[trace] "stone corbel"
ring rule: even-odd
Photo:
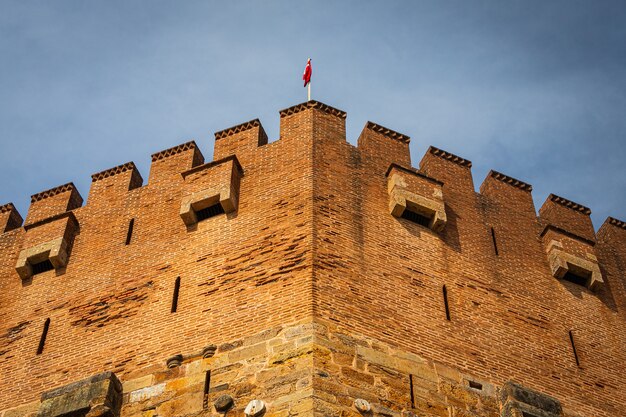
[[[587,260],[568,253],[560,249],[558,245],[550,245],[548,255],[549,263],[552,275],[557,279],[561,279],[569,272],[586,275],[590,275],[586,285],[589,290],[594,290],[604,283],[603,278],[598,263],[591,259]]]
[[[68,242],[62,237],[25,249],[20,252],[16,266],[16,270],[23,280],[32,277],[32,265],[38,263],[49,260],[55,269],[63,267],[67,264],[68,256]]]
[[[542,393],[532,390],[512,381],[508,381],[503,386],[500,394],[501,408],[501,417],[561,417],[563,413],[561,405],[557,399]]]
[[[41,403],[37,417],[58,417],[62,416],[99,417],[119,417],[122,401],[122,385],[113,372],[105,372],[83,380],[43,393],[41,399]]]
[[[389,204],[389,212],[395,217],[401,217],[405,210],[409,210],[426,217],[430,218],[429,228],[436,232],[440,232],[445,227],[447,220],[444,203],[441,199],[441,189],[435,188],[432,195],[439,197],[438,199],[425,197],[409,191],[405,189],[406,183],[401,176],[396,174],[390,177],[388,184]]]

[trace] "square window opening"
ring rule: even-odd
[[[570,268],[563,277],[563,281],[564,280],[586,287],[591,277],[591,273],[589,271],[585,271],[579,268]]]
[[[46,259],[46,260],[32,264],[31,263],[32,273],[34,275],[49,271],[54,269],[53,265],[49,259]]]
[[[198,222],[218,215],[226,213],[219,202],[218,203],[195,212]]]
[[[429,227],[430,223],[431,223],[432,217],[426,216],[422,214],[416,213],[408,208],[402,213],[401,217],[412,222],[416,223],[425,227]]]

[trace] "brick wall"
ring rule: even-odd
[[[214,412],[203,403],[204,371],[213,369],[211,387],[227,384],[240,416],[247,401],[259,397],[268,403],[270,415],[356,415],[355,398],[367,399],[376,415],[497,415],[505,408],[497,393],[510,379],[560,400],[566,415],[611,416],[626,414],[622,375],[626,367],[626,228],[620,220],[609,218],[595,236],[586,207],[551,194],[537,217],[529,184],[492,171],[476,193],[468,160],[431,146],[416,172],[438,186],[445,206],[446,224],[440,232],[391,215],[387,174],[392,163],[400,175],[412,175],[408,136],[368,121],[355,148],[345,140],[345,113],[316,101],[281,110],[280,140],[269,143],[258,119],[216,133],[214,161],[235,156],[227,167],[240,166],[240,173],[208,165],[193,141],[155,154],[146,185],[131,162],[94,175],[86,205],[71,184],[34,195],[24,228],[14,206],[5,203],[0,220],[0,376],[0,410],[7,409],[1,417],[14,417],[36,412],[41,393],[103,371],[114,371],[124,384],[123,416],[150,412],[165,416]],[[24,279],[15,269],[20,255],[58,236],[70,241],[66,265]],[[236,209],[187,225],[181,218],[181,202],[205,190],[226,189],[236,194]],[[555,247],[600,268],[604,282],[593,289],[553,277],[549,255]],[[214,359],[187,358],[178,370],[165,371],[165,360],[173,354],[195,352],[212,342],[220,347]],[[297,349],[310,342],[318,347],[299,351],[296,361],[271,359],[282,349]],[[311,326],[300,342],[290,339],[285,329],[300,325]],[[160,399],[148,407],[140,395],[130,393],[144,388]],[[36,354],[46,318],[51,319],[42,354]],[[171,312],[176,279],[180,282],[176,312]],[[270,334],[258,347],[247,338]],[[577,366],[571,343],[573,338],[579,362]],[[469,388],[469,379],[485,388]],[[427,196],[427,184],[418,192]],[[443,286],[447,293],[448,321]],[[413,381],[413,402],[408,379]]]

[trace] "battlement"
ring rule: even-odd
[[[132,161],[124,164],[102,171],[91,176],[93,182],[107,178],[127,171],[135,169],[135,165]]]
[[[626,243],[626,222],[609,216],[602,225],[598,231],[597,236],[600,247],[607,246],[614,252],[619,252],[621,246]]]
[[[17,228],[21,226],[23,220],[21,216],[15,207],[12,203],[8,203],[0,206],[0,233],[8,232]]]
[[[466,177],[471,184],[471,171],[467,175],[448,170],[447,165],[439,165],[436,160],[448,162],[465,169],[473,167],[470,160],[433,146],[429,147],[418,169],[407,167],[409,136],[398,132],[369,120],[365,125],[359,141],[359,147],[369,158],[380,157],[384,150],[386,159],[391,161],[391,165],[387,164],[386,177],[393,168],[455,188],[455,182],[463,182]],[[204,165],[204,158],[194,140],[151,154],[153,164],[186,154],[181,162],[174,162],[171,168],[161,168],[166,172],[183,174],[183,178],[199,170],[207,169],[230,157],[234,157],[239,173],[244,172],[239,158],[254,158],[254,149],[267,144],[268,138],[259,119],[255,119],[215,132],[215,161]],[[540,210],[539,218],[543,225],[541,237],[549,230],[557,230],[592,244],[595,242],[595,234],[588,218],[592,210],[585,206],[551,193]],[[31,195],[31,207],[25,223],[37,223],[46,218],[79,208],[83,200],[72,182]],[[125,190],[132,190],[142,186],[143,180],[134,163],[129,162],[93,174],[90,200],[99,200],[91,196],[94,192],[96,183],[125,174],[131,175],[122,181]],[[492,169],[481,186],[481,194],[492,196],[502,195],[494,200],[502,203],[511,197],[504,192],[488,186],[488,178],[528,193],[532,193],[532,185]],[[279,111],[280,119],[298,114],[306,110],[315,110],[344,120],[347,116],[346,112],[312,99]],[[2,207],[4,231],[12,230],[22,224],[21,216],[9,202]],[[562,207],[585,218],[563,216],[557,207]],[[524,205],[524,210],[530,213],[534,208],[531,197]],[[101,196],[104,203],[112,197],[111,192],[117,192],[114,187],[109,193]],[[618,226],[624,224],[612,217],[609,223]],[[400,148],[393,148],[393,142],[405,145]],[[38,205],[44,201],[50,201],[45,208]],[[393,140],[389,143],[374,138],[384,138]],[[375,153],[368,153],[371,148]]]
[[[506,175],[494,170],[490,170],[487,176],[502,182],[525,191],[532,192],[532,185],[529,184]]]
[[[563,206],[575,211],[579,212],[585,215],[591,215],[591,210],[587,207],[564,198],[554,194],[550,194],[547,199]]]
[[[607,223],[618,227],[622,229],[626,229],[626,222],[625,222],[609,216],[606,221],[607,221]]]
[[[433,146],[430,146],[420,162],[419,166],[420,170],[426,174],[443,182],[449,193],[460,193],[470,195],[474,195],[474,185],[471,170],[472,165],[471,161]]]
[[[92,175],[92,183],[89,192],[88,205],[114,206],[113,201],[123,198],[127,192],[138,188],[143,185],[143,179],[141,175],[133,162],[127,162],[127,163],[102,171]]]
[[[539,211],[539,217],[545,226],[544,231],[550,227],[559,229],[590,242],[595,242],[595,232],[590,218],[591,210],[584,206],[554,194],[550,194],[542,206]]]
[[[407,167],[410,163],[408,152],[409,136],[398,132],[376,123],[369,121],[365,124],[359,140],[359,147],[370,159],[383,156],[392,163],[386,165],[386,177],[393,168],[455,188],[458,183],[471,183],[471,171],[450,171],[447,165],[440,165],[437,160],[444,161],[464,169],[473,167],[470,160],[433,146],[429,147],[418,169]],[[240,160],[254,159],[254,153],[257,148],[267,144],[268,138],[259,119],[255,119],[215,132],[215,161],[204,165],[204,158],[194,140],[151,154],[152,165],[173,157],[182,157],[181,162],[172,162],[172,167],[158,168],[167,173],[182,173],[184,178],[197,170],[207,169],[230,157],[234,157],[239,172],[243,172]],[[587,207],[551,193],[540,210],[539,218],[543,225],[541,237],[551,230],[556,230],[587,242],[593,245],[595,241],[595,234],[588,218],[591,210]],[[31,207],[25,223],[38,223],[43,219],[76,209],[82,205],[82,198],[72,182],[31,195]],[[119,193],[115,188],[105,187],[108,193],[100,194],[95,185],[101,181],[113,179],[123,174],[131,175],[118,182],[124,185],[123,190],[132,190],[142,186],[143,180],[134,163],[128,162],[92,175],[92,188],[89,201],[96,201],[100,198],[104,204],[114,196],[110,192]],[[505,192],[489,186],[488,178],[531,194],[532,185],[492,169],[480,188],[480,194],[496,198],[492,201],[503,204],[512,198]],[[315,110],[342,120],[346,118],[346,112],[312,99],[279,111],[281,119],[301,113],[306,110]],[[21,225],[21,217],[10,203],[2,206],[4,231],[12,230]],[[530,214],[534,209],[531,196],[521,208]],[[563,207],[574,213],[574,217],[564,216],[558,207]],[[55,202],[44,207],[35,204],[43,201]],[[620,225],[620,221],[613,219],[609,224]],[[394,148],[392,143],[403,144],[401,148]],[[576,214],[586,216],[577,219]],[[392,139],[386,143],[382,138]]]
[[[70,182],[35,194],[31,196],[31,203],[37,202],[47,198],[53,197],[59,194],[70,191],[71,192],[75,192],[76,188],[74,184]],[[81,201],[75,200],[74,201],[76,208],[82,204],[82,198]]]
[[[334,116],[344,119],[347,117],[347,113],[343,111],[330,106],[320,102],[313,100],[311,100],[304,103],[298,104],[285,109],[279,111],[280,118],[282,118],[296,114],[305,110],[311,109],[315,109]]]
[[[14,205],[11,203],[7,203],[1,206],[0,207],[0,213],[4,214],[5,213],[15,210],[16,210]]]
[[[497,212],[497,218],[489,220],[489,223],[495,223],[502,217],[515,217],[515,221],[519,222],[522,215],[525,219],[525,227],[533,227],[536,222],[536,211],[532,195],[532,185],[497,171],[491,169],[480,187],[480,195],[489,203],[488,206],[491,210]]]
[[[204,163],[204,157],[194,140],[187,142],[164,150],[156,153],[152,154],[151,158],[152,162],[150,169],[149,183],[167,183],[179,181],[179,173],[183,171]]]
[[[215,139],[217,140],[225,138],[232,135],[240,133],[244,131],[249,130],[255,127],[261,127],[261,124],[258,118],[250,121],[242,123],[215,133]],[[267,135],[265,135],[265,142],[267,142]]]
[[[35,194],[31,196],[31,204],[26,219],[26,224],[33,223],[51,216],[81,207],[83,199],[74,184],[70,182]]]
[[[195,141],[191,141],[184,143],[152,154],[151,157],[152,163],[174,155],[190,150],[196,150],[197,148]],[[201,163],[203,162],[198,162],[200,158],[199,157],[197,163]]]
[[[194,140],[152,154],[149,178],[146,184],[132,161],[93,174],[86,204],[72,182],[33,195],[25,223],[11,202],[0,207],[0,314],[0,375],[12,375],[0,383],[0,417],[59,417],[70,415],[129,417],[244,414],[246,410],[265,410],[266,416],[355,415],[388,416],[417,415],[502,417],[520,413],[553,417],[606,417],[626,414],[622,397],[626,362],[621,341],[626,340],[626,223],[610,216],[595,236],[589,208],[551,193],[537,213],[530,184],[492,169],[476,193],[469,160],[431,145],[416,168],[410,163],[409,136],[368,120],[354,146],[346,140],[345,112],[314,100],[280,110],[280,135],[271,144],[258,118],[215,132],[213,159],[207,163]]]
[[[357,145],[361,153],[366,159],[370,160],[384,170],[392,163],[396,163],[403,166],[411,166],[409,146],[410,138],[408,136],[392,130],[376,123],[369,121],[368,120],[358,138]]]
[[[215,133],[214,159],[220,159],[236,154],[245,161],[247,158],[247,154],[255,152],[258,147],[268,144],[268,137],[259,119],[255,119]]]
[[[365,128],[370,129],[385,136],[390,138],[407,144],[410,143],[410,137],[372,122],[368,121]]]
[[[438,157],[454,163],[464,167],[471,168],[472,164],[470,160],[465,159],[454,154],[440,149],[433,146],[430,146],[427,151],[427,153],[434,155]]]

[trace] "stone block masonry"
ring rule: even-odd
[[[536,214],[531,185],[492,170],[476,193],[469,160],[431,146],[417,168],[411,166],[408,136],[368,121],[354,147],[345,140],[345,112],[314,100],[280,111],[280,137],[270,143],[258,119],[217,132],[213,162],[207,163],[194,141],[153,154],[147,185],[132,162],[93,175],[86,205],[72,183],[34,195],[25,223],[11,202],[0,207],[0,417],[72,415],[142,417],[267,415],[272,416],[462,416],[609,417],[626,415],[626,382],[626,227],[623,221],[609,217],[596,235],[589,220],[590,208],[552,194]]]

